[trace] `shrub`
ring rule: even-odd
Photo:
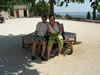
[[[97,18],[95,19],[100,20],[100,15],[97,15]]]
[[[73,17],[68,14],[66,14],[65,17],[67,19],[73,19],[71,18]]]
[[[87,19],[91,19],[91,16],[89,11],[87,14]]]
[[[61,18],[63,17],[59,14],[55,14],[57,13],[53,14],[55,15],[55,17]]]

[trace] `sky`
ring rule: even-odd
[[[92,4],[87,1],[89,0],[86,0],[85,3],[80,4],[82,3],[69,3],[67,8],[66,6],[65,8],[64,4],[62,7],[55,6],[54,9],[55,12],[88,12],[88,11],[92,12],[92,8],[89,6]]]
[[[69,2],[68,7],[64,7],[66,6],[64,5],[61,7],[55,5],[54,8],[54,12],[89,12],[87,11],[92,12],[93,10],[91,7],[91,3],[89,3],[89,0],[85,0],[85,3],[80,4],[82,3],[70,3]],[[44,0],[47,1],[48,3],[48,0]],[[37,0],[37,1],[38,1],[39,0]],[[93,0],[93,1],[94,1],[95,0]]]
[[[89,0],[85,0],[85,3],[80,4],[82,3],[70,3],[69,2],[68,7],[64,7],[66,6],[64,5],[61,7],[59,7],[55,5],[54,8],[54,12],[88,12],[88,11],[92,12],[93,11],[91,7],[90,8],[91,3],[89,3]],[[47,1],[49,0],[44,0]]]

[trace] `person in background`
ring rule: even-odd
[[[0,13],[0,23],[4,23],[4,18]]]

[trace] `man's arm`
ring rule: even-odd
[[[35,40],[37,40],[37,31],[35,31]]]
[[[37,40],[37,32],[39,29],[39,23],[37,23],[36,27],[35,36],[35,40]]]

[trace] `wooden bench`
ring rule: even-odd
[[[69,54],[72,54],[73,50],[73,44],[76,43],[76,34],[74,33],[68,32],[64,32],[64,38],[65,36],[64,43],[70,44],[68,45],[70,46],[66,48],[65,46],[64,48],[71,50],[69,52]],[[23,36],[22,37],[22,48],[25,48],[25,45],[27,45],[31,44],[32,46],[34,39],[34,33],[30,33],[30,34]],[[25,41],[26,41],[30,42],[26,44]],[[55,45],[57,42],[54,42]]]

